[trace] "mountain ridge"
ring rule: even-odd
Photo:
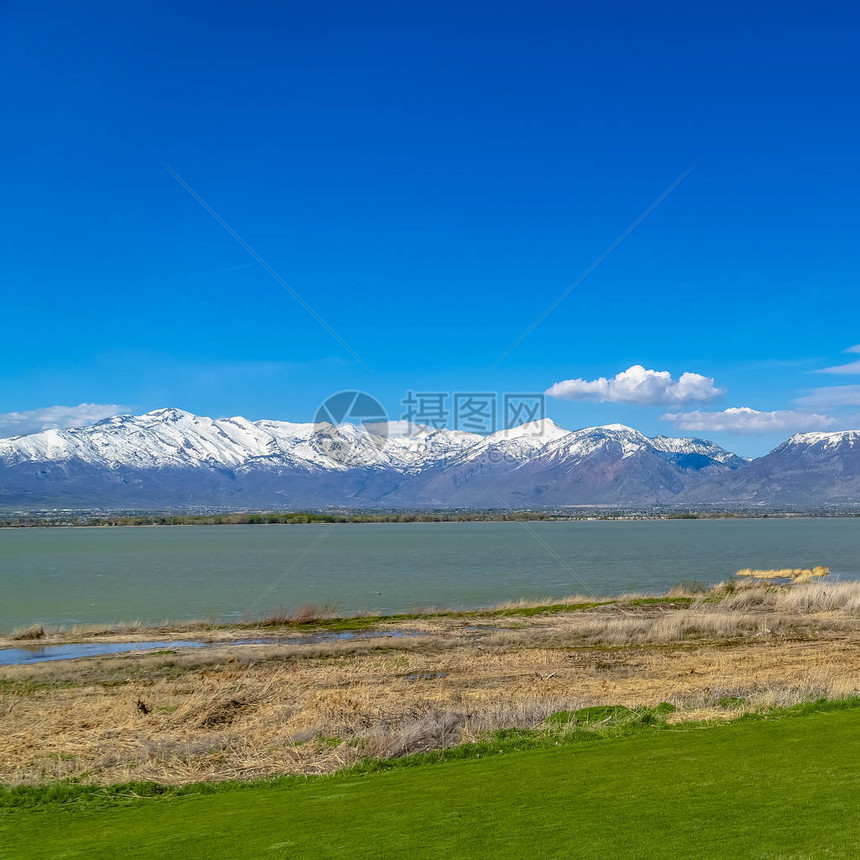
[[[214,419],[170,407],[138,415],[119,415],[82,427],[0,438],[0,506],[162,507],[166,506],[397,507],[536,507],[597,504],[660,505],[860,502],[860,430],[796,434],[763,457],[748,461],[710,441],[693,437],[647,436],[627,425],[611,424],[569,431],[547,418],[486,435],[393,422],[389,425],[321,424],[246,419],[240,416]]]

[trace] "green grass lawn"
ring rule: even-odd
[[[654,729],[621,738],[313,780],[291,785],[226,788],[215,793],[156,798],[104,806],[87,800],[7,810],[0,817],[0,858],[207,858],[445,858],[449,857],[574,858],[855,858],[860,856],[860,710],[856,707],[704,728]]]

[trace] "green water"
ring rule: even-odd
[[[682,580],[719,581],[739,568],[830,565],[834,576],[860,578],[860,519],[749,520],[538,523],[449,523],[103,528],[0,529],[0,630],[37,622],[51,625],[138,619],[150,621],[207,617],[230,621],[251,607],[254,613],[309,604],[335,603],[341,611],[370,610],[394,612],[429,606],[471,607],[522,597],[534,599],[572,594],[611,595],[627,591],[662,592]]]

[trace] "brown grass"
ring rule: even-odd
[[[810,581],[814,578],[827,577],[830,573],[830,568],[826,566],[817,566],[812,568],[753,569],[747,568],[736,571],[736,576],[764,580],[786,579],[796,583],[805,583]]]
[[[769,609],[775,612],[791,614],[805,614],[825,612],[840,612],[854,616],[860,615],[860,582],[817,582],[786,587],[750,587],[741,589],[725,597],[720,606],[724,609],[731,611],[752,607]]]
[[[171,654],[154,653],[0,668],[0,780],[10,785],[73,778],[98,783],[151,779],[167,783],[251,778],[280,773],[320,773],[346,766],[365,756],[394,756],[461,743],[500,728],[537,728],[555,711],[602,704],[647,705],[669,700],[680,709],[673,720],[732,716],[740,710],[787,704],[818,696],[840,697],[860,691],[860,583],[818,583],[787,588],[747,585],[733,592],[703,595],[694,603],[639,605],[630,602],[541,615],[491,617],[444,617],[403,622],[422,636],[334,641],[256,645],[228,645]],[[247,637],[249,630],[217,631],[217,637]],[[594,602],[573,596],[571,604]]]

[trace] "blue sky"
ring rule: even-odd
[[[860,364],[850,349],[860,343],[858,272],[858,12],[852,4],[736,3],[720,4],[413,2],[27,4],[12,0],[4,11],[3,78],[16,84],[3,95],[3,337],[0,341],[0,428],[44,421],[71,423],[117,407],[139,412],[171,404],[201,414],[312,420],[319,402],[341,388],[368,390],[396,417],[407,391],[541,392],[560,382],[566,398],[548,397],[547,413],[565,427],[624,422],[650,433],[690,433],[715,439],[745,455],[758,455],[797,430],[860,426]],[[692,164],[695,168],[498,364],[498,357]],[[173,169],[322,320],[324,328],[161,164]],[[645,373],[633,387],[615,376],[635,366],[671,374],[671,381]],[[713,379],[713,385],[675,385],[684,372]],[[734,407],[777,415],[720,414]]]

